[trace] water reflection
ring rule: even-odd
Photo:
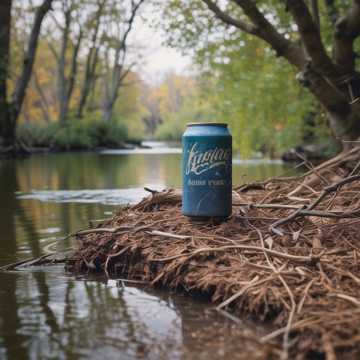
[[[215,359],[231,355],[234,359],[241,351],[241,344],[234,340],[237,331],[212,312],[205,306],[184,298],[119,286],[114,281],[75,279],[65,276],[61,268],[35,269],[30,272],[0,273],[0,358],[19,359],[35,359],[48,358],[65,359],[82,358],[145,358],[149,359],[168,358],[198,358]],[[55,242],[59,248],[66,248],[74,244],[65,235],[86,226],[89,220],[110,217],[116,207],[109,205],[135,201],[143,195],[143,186],[159,188],[170,187],[180,187],[180,154],[146,154],[132,153],[119,155],[86,153],[73,154],[37,155],[29,159],[12,161],[0,161],[0,197],[1,205],[0,228],[0,266],[23,258],[39,256]],[[281,163],[251,162],[238,164],[234,162],[234,184],[278,175],[286,170]]]
[[[241,333],[241,329],[237,328],[211,310],[200,301],[192,301],[190,305],[187,298],[158,291],[154,293],[147,289],[125,286],[116,280],[94,279],[74,279],[64,276],[60,267],[46,272],[40,270],[0,275],[1,284],[0,299],[4,305],[0,311],[0,357],[12,359],[48,359],[52,358],[61,359],[85,358],[98,359],[132,359],[136,358],[157,359],[224,359],[231,355],[233,359],[241,358],[241,343],[232,340]],[[12,294],[12,302],[3,302],[8,295]]]
[[[89,153],[84,153],[73,155],[64,154],[36,156],[22,163],[17,163],[16,168],[11,170],[16,172],[16,176],[19,180],[17,195],[19,199],[34,199],[47,202],[65,202],[98,203],[116,205],[138,201],[145,195],[144,186],[159,190],[169,187],[181,187],[181,169],[180,164],[181,154],[168,153],[169,149],[164,148],[164,154],[146,154],[133,151],[128,154],[109,155]],[[287,169],[280,161],[253,160],[247,161],[234,160],[233,169],[233,182],[235,186],[245,182],[263,179],[270,176],[277,176]]]

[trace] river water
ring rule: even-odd
[[[61,266],[35,267],[24,271],[0,272],[0,359],[215,359],[236,358],[241,352],[241,344],[237,339],[240,331],[239,326],[214,311],[212,306],[201,300],[196,300],[162,291],[154,291],[144,286],[136,286],[117,279],[106,279],[102,277],[74,277],[64,272]],[[156,189],[181,186],[180,149],[167,147],[162,144],[150,144],[156,147],[152,149],[106,151],[95,153],[39,154],[27,159],[0,161],[0,266],[23,259],[39,256],[55,249],[65,249],[74,245],[69,239],[64,240],[65,235],[87,226],[89,220],[109,218],[119,205],[140,200],[145,195],[144,186]],[[234,184],[280,175],[288,170],[282,163],[262,160],[243,161],[234,159]]]

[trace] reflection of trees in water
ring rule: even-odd
[[[96,281],[74,281],[70,280],[66,290],[64,315],[62,320],[63,324],[61,331],[61,341],[63,350],[66,357],[70,357],[78,352],[87,353],[94,355],[93,351],[110,351],[109,355],[114,355],[113,351],[121,351],[122,354],[126,353],[130,355],[138,352],[144,345],[144,340],[150,338],[149,329],[146,328],[139,318],[133,318],[121,291],[114,292],[114,288],[108,287],[103,283]],[[102,355],[106,357],[106,352]]]
[[[32,257],[39,257],[41,253],[38,236],[33,224],[33,220],[29,218],[27,212],[22,208],[21,204],[17,199],[15,193],[18,187],[16,168],[12,162],[7,162],[8,166],[1,168],[6,172],[6,176],[1,176],[3,190],[2,199],[6,205],[5,217],[0,217],[5,224],[0,224],[0,228],[7,234],[6,241],[1,242],[2,251],[15,257],[18,250],[17,235],[17,226],[21,226],[27,235],[27,240],[31,253]],[[12,358],[11,353],[13,348],[19,359],[20,352],[25,354],[25,337],[16,333],[20,324],[19,314],[21,311],[21,306],[17,294],[20,294],[22,289],[18,287],[17,279],[20,277],[13,274],[3,274],[6,279],[6,286],[1,293],[4,297],[0,297],[0,309],[4,310],[1,316],[3,323],[3,335],[4,339],[10,338],[5,344],[9,357]],[[51,330],[52,334],[58,332],[59,328],[54,314],[49,305],[49,288],[46,282],[46,275],[42,272],[34,272],[33,276],[35,280],[36,289],[32,288],[33,282],[29,287],[31,295],[37,292],[40,307],[45,317],[45,323]],[[4,179],[7,179],[8,183],[4,184]]]
[[[14,274],[8,274],[0,273],[0,281],[1,285],[0,292],[0,317],[2,321],[0,321],[0,332],[3,343],[7,353],[8,358],[12,359],[21,358],[26,358],[26,351],[24,343],[25,337],[15,332],[20,325],[19,306],[16,294],[18,276]],[[14,215],[17,209],[17,202],[14,193],[17,189],[17,184],[16,171],[13,162],[5,161],[0,168],[1,190],[2,203],[6,206],[1,213],[0,220],[0,227],[2,234],[0,241],[0,254],[11,254],[12,260],[15,260],[15,255],[18,248],[16,241],[15,220]]]

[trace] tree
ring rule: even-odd
[[[96,73],[96,67],[98,62],[99,54],[100,43],[99,38],[101,20],[106,2],[106,0],[97,0],[96,6],[96,10],[90,18],[89,24],[89,33],[91,34],[90,45],[87,53],[86,60],[83,83],[82,85],[80,97],[77,110],[77,117],[82,119],[84,110],[91,88],[95,87]]]
[[[0,50],[1,54],[0,73],[0,136],[2,141],[2,145],[6,151],[16,151],[17,146],[16,141],[16,128],[17,122],[25,96],[26,92],[31,76],[35,59],[41,27],[44,17],[51,8],[52,0],[44,0],[41,5],[37,8],[29,39],[28,46],[24,58],[20,76],[17,81],[12,95],[10,101],[8,98],[7,83],[9,76],[10,42],[11,12],[12,4],[12,0],[5,0],[0,3]]]
[[[213,27],[217,30],[222,24],[225,33],[230,37],[236,29],[243,33],[260,39],[275,51],[276,56],[281,57],[298,70],[297,78],[313,95],[320,103],[329,120],[330,125],[335,137],[343,142],[345,147],[350,146],[360,135],[360,106],[359,91],[360,79],[356,69],[356,55],[354,49],[354,43],[360,32],[360,0],[343,1],[341,6],[339,1],[329,0],[319,4],[317,0],[283,0],[279,1],[271,0],[230,0],[226,1],[202,0],[191,2],[182,0],[183,16],[187,22],[189,17],[194,25],[193,33],[204,27],[204,17],[210,18],[211,13],[215,15],[217,21],[211,19]],[[189,33],[187,27],[183,27],[183,37],[191,44],[192,39],[188,37]],[[197,36],[198,41],[206,41],[206,37]],[[207,31],[211,32],[212,28],[208,26]],[[344,15],[338,15],[345,9]],[[213,38],[217,34],[212,33]]]
[[[128,53],[128,42],[130,33],[133,27],[136,16],[141,5],[143,4],[144,0],[138,0],[137,2],[131,1],[130,9],[126,9],[126,7],[121,4],[120,8],[116,8],[113,4],[109,18],[107,35],[102,38],[106,46],[104,58],[105,65],[104,88],[103,117],[105,121],[110,121],[112,118],[114,106],[119,94],[119,90],[126,76],[131,69],[131,66],[126,66],[126,60]],[[112,34],[112,29],[116,33]]]
[[[78,31],[74,31],[73,27],[74,19],[77,18],[77,19],[81,18],[77,12],[82,4],[71,0],[61,0],[61,11],[64,24],[61,24],[55,17],[53,18],[57,26],[61,33],[60,49],[58,51],[51,41],[49,41],[49,46],[57,62],[57,86],[58,108],[58,119],[59,123],[63,124],[66,122],[69,110],[70,102],[73,92],[78,69],[78,59],[80,48],[84,33],[82,29],[82,24],[78,23]],[[70,68],[67,72],[67,63],[69,50],[71,50],[70,61]],[[70,38],[72,34],[74,39]]]

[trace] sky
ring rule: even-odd
[[[158,21],[159,17],[159,12],[155,12],[153,8],[145,8],[141,15],[143,15],[138,17],[133,30],[132,39],[132,43],[141,48],[142,58],[138,65],[138,69],[143,80],[149,83],[154,84],[159,83],[168,72],[187,73],[192,70],[192,65],[190,57],[182,54],[179,49],[171,48],[165,44],[165,37],[161,29],[158,29],[150,25]]]

